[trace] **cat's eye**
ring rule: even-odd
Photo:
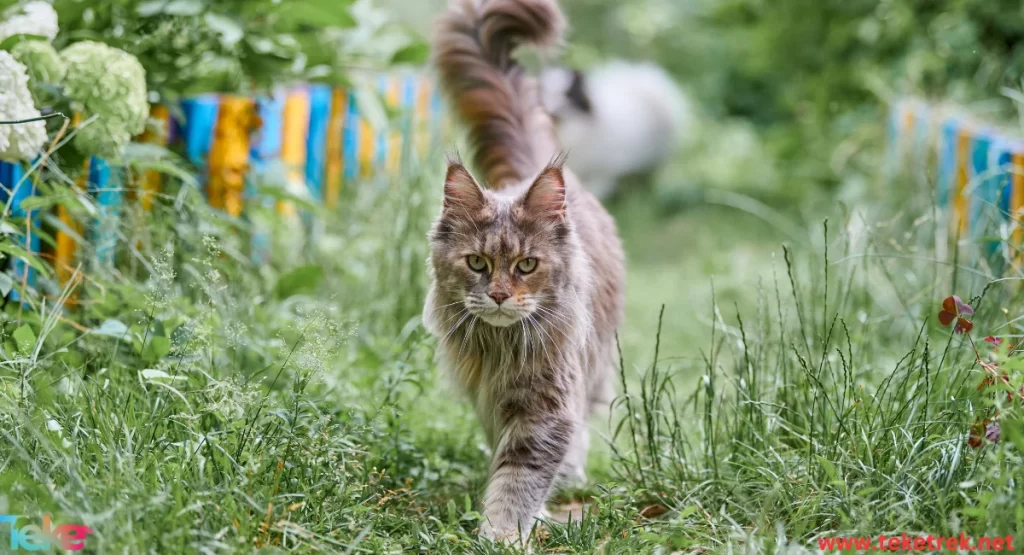
[[[486,270],[488,266],[486,259],[478,255],[468,255],[467,258],[467,263],[470,268],[474,271],[478,272],[482,272]]]
[[[516,266],[519,271],[523,274],[528,274],[532,272],[536,269],[537,263],[537,259],[533,258],[526,258],[519,261]]]

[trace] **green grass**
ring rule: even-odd
[[[343,553],[499,553],[503,549],[475,538],[488,453],[472,412],[433,363],[433,343],[418,323],[425,285],[426,229],[436,211],[439,167],[410,180],[366,182],[346,189],[342,210],[323,219],[322,233],[301,250],[279,226],[273,264],[256,266],[243,257],[245,222],[231,222],[203,209],[197,198],[125,228],[127,244],[139,244],[151,271],[126,259],[117,271],[94,269],[80,292],[83,306],[65,317],[95,330],[112,318],[114,334],[83,333],[56,317],[6,306],[0,383],[0,513],[23,514],[29,523],[48,511],[57,522],[82,522],[93,528],[86,553],[338,552]],[[808,224],[794,210],[778,217],[734,203],[697,203],[667,215],[646,197],[615,206],[629,256],[627,323],[621,331],[621,395],[609,417],[593,424],[597,438],[586,489],[559,494],[597,507],[581,524],[553,525],[538,545],[542,551],[568,553],[758,552],[810,550],[821,536],[893,533],[1024,535],[1021,408],[976,387],[982,378],[969,343],[935,321],[942,297],[981,295],[973,335],[980,337],[1019,333],[1019,325],[998,326],[1021,312],[1017,281],[994,284],[961,270],[954,291],[952,266],[933,262],[934,223],[873,206],[874,220],[862,235],[850,236],[841,211],[812,209]],[[973,450],[966,443],[976,417],[1000,409],[1004,441]],[[1002,365],[1019,385],[1022,365],[1008,360]]]

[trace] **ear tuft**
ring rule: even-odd
[[[550,217],[560,219],[565,218],[566,206],[566,196],[564,176],[560,165],[551,165],[540,173],[522,199],[522,203],[527,213],[535,216]]]
[[[444,211],[456,210],[460,215],[467,215],[484,207],[485,201],[484,193],[468,170],[462,164],[451,160],[448,167],[444,187]]]

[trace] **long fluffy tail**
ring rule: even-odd
[[[476,166],[482,170],[490,186],[495,188],[527,178],[540,169],[552,155],[553,140],[548,136],[538,118],[547,118],[540,108],[535,85],[512,58],[512,51],[523,42],[545,47],[560,41],[564,28],[564,20],[555,0],[453,0],[451,6],[440,19],[434,42],[435,62],[440,74],[441,82],[459,116],[469,127]]]

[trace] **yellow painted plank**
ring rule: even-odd
[[[302,89],[295,89],[288,93],[285,100],[283,119],[283,137],[281,157],[287,168],[287,178],[290,184],[299,184],[304,183],[304,169],[306,158],[307,139],[309,124],[310,107],[308,93]],[[289,201],[280,201],[277,206],[278,212],[284,215],[293,216],[297,214],[296,207]]]
[[[389,175],[394,176],[398,174],[400,167],[402,148],[402,135],[400,126],[393,125],[388,137],[388,149],[386,163],[386,171]],[[389,77],[386,99],[387,104],[392,110],[396,110],[400,108],[400,102],[401,80],[398,75],[393,75]]]
[[[971,135],[969,130],[961,129],[958,134],[956,171],[953,190],[951,194],[954,211],[952,225],[960,227],[954,230],[959,236],[963,236],[968,229],[967,212],[967,199],[964,192],[969,180],[970,152]]]
[[[330,209],[336,208],[342,185],[342,177],[344,168],[343,145],[343,132],[348,102],[348,94],[344,89],[336,87],[332,92],[332,101],[326,146],[327,150],[325,180],[325,191],[326,206]]]
[[[53,258],[53,265],[60,284],[66,285],[75,272],[78,243],[72,236],[62,231],[57,231],[55,238],[55,248]],[[57,215],[60,221],[69,229],[81,236],[83,232],[83,226],[73,218],[65,206],[57,205]],[[83,164],[82,172],[75,181],[76,190],[68,193],[73,195],[77,194],[86,189],[89,171],[89,158]]]
[[[144,211],[150,211],[162,186],[161,172],[155,170],[146,170],[141,179],[133,190],[134,197]],[[167,106],[159,104],[153,104],[150,111],[150,118],[160,123],[162,129],[158,130],[147,128],[140,138],[140,142],[167,146],[167,135],[170,123],[170,114]]]
[[[233,216],[241,216],[244,205],[244,183],[250,156],[250,134],[254,120],[254,104],[251,99],[232,95],[225,95],[220,98],[220,105],[208,162],[209,174],[207,184],[208,198],[211,206],[225,211]]]
[[[421,77],[417,92],[415,114],[415,123],[413,127],[413,133],[417,155],[421,160],[425,157],[429,147],[430,133],[430,120],[431,84],[428,80]]]
[[[358,147],[357,159],[359,164],[359,176],[365,178],[372,175],[376,156],[376,136],[375,131],[368,118],[364,116],[360,118],[359,126]]]

